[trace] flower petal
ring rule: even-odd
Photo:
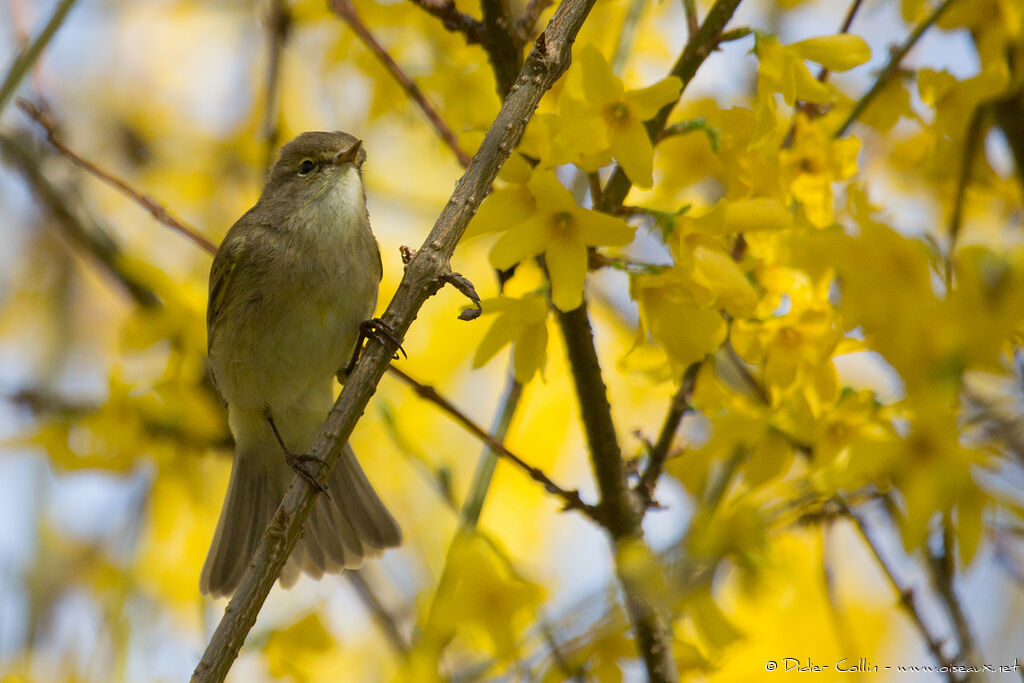
[[[533,175],[527,185],[536,202],[538,212],[545,213],[554,213],[564,211],[571,211],[576,207],[576,203],[571,193],[562,185],[553,172],[549,171],[539,171]]]
[[[582,209],[578,209],[573,212],[577,227],[579,237],[583,243],[589,246],[624,246],[632,242],[636,230],[620,219],[597,211]]]
[[[861,37],[849,33],[827,36],[820,36],[797,42],[786,46],[798,54],[801,58],[815,62],[833,71],[845,71],[867,62],[871,56],[871,51],[868,45]]]
[[[526,384],[539,370],[542,374],[546,363],[546,352],[548,336],[546,323],[523,326],[522,332],[516,340],[513,349],[513,364],[515,380],[522,384]]]
[[[489,260],[494,269],[505,270],[526,259],[542,252],[550,239],[548,224],[550,214],[537,213],[518,225],[504,233],[494,245],[489,253]]]
[[[506,316],[499,316],[485,334],[475,352],[472,367],[478,368],[488,363],[504,346],[513,341],[516,331],[516,326],[511,325]]]
[[[641,121],[646,121],[654,117],[663,106],[678,99],[682,86],[681,80],[673,76],[664,79],[646,88],[630,91],[625,94],[625,100],[632,114]]]
[[[624,87],[621,81],[612,71],[604,57],[597,48],[588,44],[579,53],[584,93],[587,100],[594,107],[601,108],[607,103],[621,100],[624,93]]]
[[[496,190],[484,200],[468,226],[462,239],[464,241],[480,235],[508,230],[525,220],[535,212],[535,202],[530,192],[523,185],[515,185]]]
[[[749,232],[761,230],[778,231],[792,227],[793,218],[790,212],[781,201],[766,197],[760,197],[725,203],[724,214],[724,232],[729,233]]]
[[[653,148],[643,125],[637,119],[632,119],[622,126],[617,128],[611,132],[611,147],[612,155],[621,166],[632,183],[642,189],[652,188],[653,183],[652,169],[653,165]]]
[[[579,307],[583,300],[583,288],[585,277],[587,256],[585,246],[578,241],[558,240],[549,243],[545,253],[547,265],[552,286],[552,301],[559,310],[570,311]]]

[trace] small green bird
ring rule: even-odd
[[[279,577],[285,588],[293,584],[301,571],[315,577],[360,566],[364,560],[401,543],[401,531],[365,475],[348,444],[323,488],[307,472],[308,452],[333,403],[332,378],[342,376],[359,339],[361,325],[374,313],[382,271],[379,248],[370,228],[361,173],[366,154],[359,139],[342,132],[306,132],[283,147],[257,203],[231,227],[218,250],[211,269],[207,321],[209,363],[214,384],[227,407],[229,424],[236,446],[228,492],[200,580],[200,592],[216,597],[233,594],[262,534],[281,501],[295,470],[328,494],[317,499],[300,539]]]

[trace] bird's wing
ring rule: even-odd
[[[208,355],[211,359],[214,341],[229,292],[238,266],[246,256],[247,248],[247,237],[232,229],[225,238],[215,256],[210,273],[207,315]],[[214,386],[220,394],[211,362],[210,376]]]

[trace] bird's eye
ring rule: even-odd
[[[314,170],[315,166],[315,162],[309,159],[304,159],[301,163],[298,170],[298,176],[306,176]]]

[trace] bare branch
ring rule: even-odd
[[[657,440],[651,449],[647,465],[637,486],[638,492],[648,504],[652,499],[657,482],[669,453],[674,437],[685,414],[693,410],[689,402],[692,397],[701,363],[697,362],[689,366],[681,379],[678,389],[671,402]]]
[[[686,17],[688,33],[688,38],[692,39],[699,29],[699,22],[695,0],[683,0],[682,4],[684,8]]]
[[[410,651],[410,646],[401,632],[394,616],[387,608],[367,580],[364,568],[354,570],[346,570],[344,574],[386,637],[389,643],[398,654],[405,655]]]
[[[579,510],[593,519],[598,520],[598,512],[594,507],[583,502],[577,490],[566,490],[556,484],[541,470],[528,464],[512,452],[502,443],[493,437],[441,394],[432,386],[421,384],[392,364],[389,371],[415,390],[419,396],[437,405],[468,431],[485,443],[491,450],[503,456],[529,475],[533,480],[543,485],[546,491],[563,499],[565,510]]]
[[[373,53],[425,115],[437,133],[453,152],[461,165],[465,167],[470,164],[470,157],[459,148],[456,136],[439,115],[435,108],[418,87],[393,59],[361,20],[351,0],[330,0],[329,5],[333,12],[348,24],[368,49]]]
[[[961,161],[953,207],[949,222],[948,233],[949,243],[947,247],[944,261],[945,271],[945,280],[947,288],[951,290],[953,283],[954,253],[963,223],[963,216],[965,209],[967,190],[971,180],[971,174],[974,162],[982,146],[985,116],[987,109],[982,105],[978,105],[974,109],[970,117],[963,143]]]
[[[284,46],[290,33],[291,23],[291,13],[285,0],[271,0],[269,10],[265,21],[267,36],[267,75],[264,96],[262,133],[265,149],[264,170],[269,169],[273,162],[280,136],[279,118],[280,114],[280,69]]]
[[[486,51],[495,76],[497,95],[503,99],[508,95],[522,67],[522,43],[517,41],[509,7],[509,0],[480,0],[484,29],[482,44]]]
[[[943,643],[931,631],[923,616],[922,606],[915,590],[905,586],[897,577],[895,568],[882,552],[879,543],[874,537],[867,522],[860,514],[853,511],[842,498],[837,496],[837,501],[844,514],[850,518],[899,598],[899,603],[914,624],[936,661],[948,672],[945,677],[951,683],[957,683],[958,679],[952,672],[956,664],[955,659],[947,657],[943,651]]]
[[[381,318],[401,341],[424,302],[440,289],[454,249],[500,168],[518,142],[541,97],[569,65],[572,42],[592,8],[595,0],[563,0],[546,28],[543,49],[535,45],[512,89],[452,196],[422,246],[410,260],[397,292]],[[294,547],[319,492],[296,475],[262,539],[192,678],[196,683],[224,680],[278,575]],[[325,463],[314,472],[322,482],[336,463],[356,423],[379,382],[397,345],[389,340],[375,340],[368,345],[343,388],[310,452]]]
[[[43,128],[48,142],[73,163],[107,184],[127,195],[150,212],[156,220],[180,233],[211,254],[216,252],[216,247],[195,229],[169,213],[165,207],[153,199],[137,191],[125,181],[111,173],[102,169],[77,154],[62,142],[57,131],[57,125],[50,112],[24,99],[18,99],[18,107]]]
[[[517,40],[522,44],[526,44],[532,40],[535,27],[540,16],[545,10],[553,4],[553,0],[529,0],[523,15],[516,21],[514,28]]]
[[[458,11],[453,0],[410,0],[415,4],[430,14],[440,19],[443,25],[448,31],[463,33],[468,44],[474,44],[482,42],[484,31],[484,26],[482,22],[469,15]]]
[[[946,515],[942,520],[940,542],[937,547],[929,550],[927,563],[935,589],[953,625],[956,632],[960,657],[964,662],[981,671],[984,664],[979,657],[976,641],[966,617],[965,611],[954,586],[956,571],[953,530],[950,519]]]
[[[159,299],[146,283],[140,281],[123,267],[120,248],[107,231],[90,220],[67,199],[67,193],[53,186],[42,173],[38,163],[38,155],[21,141],[11,136],[0,134],[0,152],[8,164],[17,169],[25,179],[29,187],[43,205],[47,208],[66,237],[100,263],[106,272],[113,276],[135,302],[143,306],[155,307],[160,305]]]

